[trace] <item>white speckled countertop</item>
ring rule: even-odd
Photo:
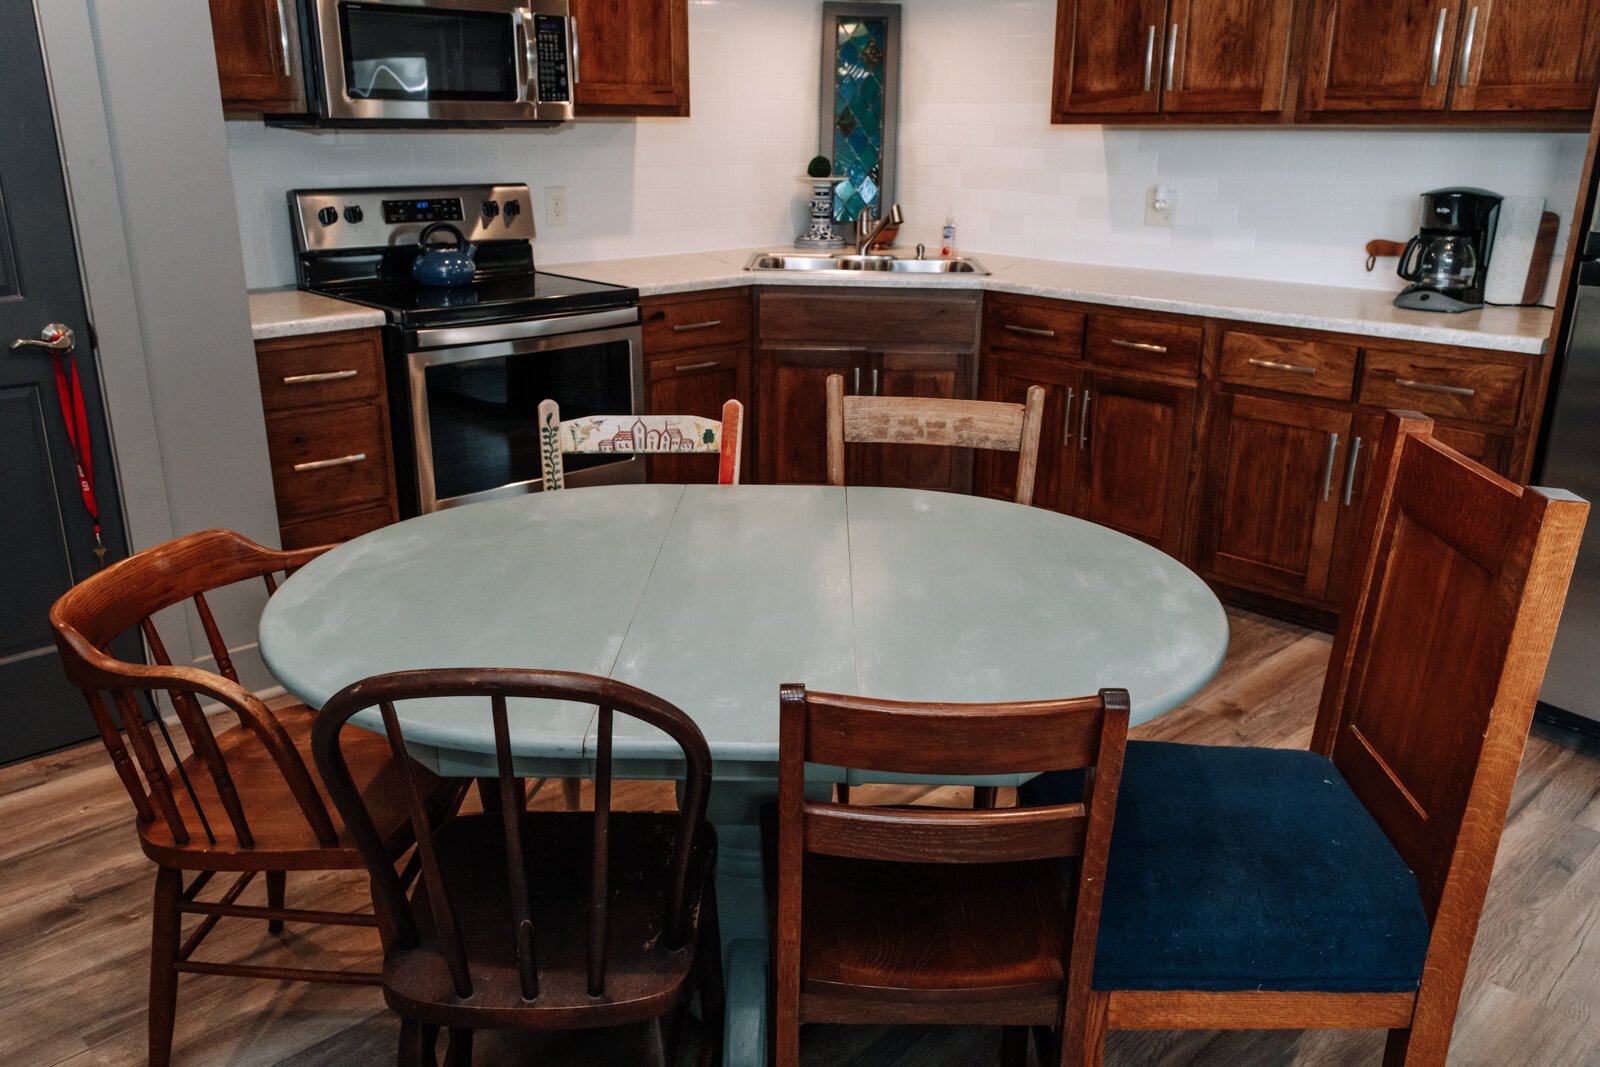
[[[1418,342],[1536,354],[1546,350],[1553,312],[1545,308],[1490,308],[1455,315],[1394,309],[1391,291],[1333,287],[1028,259],[980,252],[968,253],[990,271],[990,275],[920,275],[748,272],[743,267],[760,248],[575,263],[539,264],[539,269],[637,288],[643,296],[747,285],[841,285],[847,287],[935,287],[979,289],[1178,314],[1187,314]],[[251,293],[252,318],[257,339],[382,324],[382,313],[337,301],[281,289]]]

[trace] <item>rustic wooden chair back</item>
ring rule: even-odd
[[[871,397],[844,394],[844,376],[833,374],[826,379],[827,415],[827,464],[829,485],[845,485],[845,443],[903,444],[986,449],[1019,453],[1016,502],[1027,506],[1032,504],[1045,393],[1041,386],[1029,387],[1024,404],[913,397]]]
[[[983,705],[907,703],[811,692],[791,683],[781,688],[778,826],[778,901],[776,927],[777,1031],[780,1048],[794,1049],[799,1025],[804,1021],[801,946],[803,868],[806,854],[917,864],[985,864],[1077,857],[1070,934],[1063,944],[1061,1018],[1069,1033],[1080,1033],[1086,1022],[1104,878],[1128,726],[1129,698],[1125,690],[1102,690],[1096,698]],[[1085,768],[1086,774],[1082,802],[1048,807],[964,810],[860,807],[805,799],[807,764],[867,769],[939,779]],[[873,1007],[889,995],[877,989],[861,1001],[859,1021],[870,1021]],[[937,1000],[924,994],[919,1000],[937,1018]]]
[[[557,401],[546,399],[538,408],[539,436],[543,486],[546,491],[565,488],[563,453],[712,454],[720,455],[718,485],[739,485],[743,411],[743,404],[731,399],[725,402],[720,422],[696,416],[664,415],[596,415],[562,421]]]
[[[181,848],[221,826],[231,827],[233,843],[246,851],[254,846],[251,817],[282,817],[283,812],[257,812],[237,788],[201,701],[216,701],[232,711],[272,758],[317,843],[324,848],[338,847],[338,832],[306,764],[281,722],[255,695],[242,686],[206,595],[241,582],[262,581],[269,595],[277,590],[277,574],[291,572],[317,556],[323,548],[284,552],[267,549],[230,530],[212,530],[180,538],[129,557],[82,581],[59,599],[49,614],[68,679],[83,691],[98,731],[143,826],[162,821],[172,842]],[[155,623],[156,614],[187,601],[193,604],[219,673],[173,664]],[[197,762],[209,778],[211,788],[190,788],[185,767],[161,747],[146,714],[157,693],[167,693]],[[155,664],[125,663],[106,651],[112,641],[134,628],[143,635]],[[179,809],[186,804],[199,825],[191,825]]]
[[[1391,413],[1369,482],[1373,487],[1363,518],[1364,563],[1341,617],[1311,747],[1329,757],[1415,874],[1433,931],[1411,1033],[1446,1046],[1505,817],[1589,506],[1566,492],[1520,488],[1432,437],[1432,421],[1414,413]]]
[[[531,1002],[539,995],[540,975],[528,882],[529,863],[523,848],[523,820],[527,818],[525,781],[515,774],[510,743],[508,700],[574,701],[598,706],[587,948],[587,988],[602,1008],[610,956],[608,933],[613,891],[609,873],[614,716],[625,714],[663,731],[682,749],[686,767],[663,924],[665,948],[680,947],[691,927],[689,885],[691,857],[702,833],[711,778],[711,758],[705,738],[689,716],[665,700],[619,681],[584,674],[503,668],[418,670],[378,676],[351,685],[327,702],[315,727],[314,752],[325,783],[369,868],[376,911],[390,933],[390,948],[402,951],[418,947],[423,926],[431,926],[458,998],[474,996],[463,926],[435,851],[435,834],[406,749],[397,703],[415,699],[480,698],[487,703],[495,741],[499,812],[502,819],[512,914],[502,917],[513,939],[522,998]],[[420,921],[382,844],[361,793],[356,789],[340,743],[340,733],[352,715],[377,706],[391,749],[409,771],[408,801],[429,908],[428,924]],[[466,923],[495,922],[493,917],[468,915]]]

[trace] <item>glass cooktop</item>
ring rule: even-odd
[[[639,298],[637,289],[544,272],[482,279],[465,286],[445,288],[419,285],[409,280],[383,279],[327,285],[306,285],[308,291],[384,310],[390,323],[407,327],[528,319],[637,305]]]

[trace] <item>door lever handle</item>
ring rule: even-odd
[[[50,323],[43,328],[40,339],[15,339],[9,347],[13,351],[27,347],[35,347],[55,351],[63,351],[73,348],[75,341],[74,331],[63,323]]]

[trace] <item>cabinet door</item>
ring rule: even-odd
[[[1166,0],[1059,0],[1058,11],[1054,100],[1054,122],[1086,121],[1088,116],[1156,112],[1160,101],[1160,79],[1165,54]]]
[[[1173,555],[1181,554],[1192,444],[1196,391],[1193,386],[1094,373],[1085,380],[1079,415],[1079,471],[1073,514],[1139,538]]]
[[[845,375],[847,392],[856,391],[869,361],[863,350],[762,348],[758,353],[759,404],[757,453],[763,482],[778,484],[827,484],[826,416],[825,378],[834,373]],[[862,468],[854,445],[846,453],[847,479],[858,484],[857,477]]]
[[[1313,405],[1223,394],[1218,396],[1209,438],[1199,557],[1200,568],[1218,579],[1321,601],[1327,593],[1334,540],[1342,503],[1339,475],[1350,437],[1352,414]]]
[[[1461,0],[1320,0],[1313,25],[1306,78],[1306,110],[1313,111],[1443,110],[1449,93],[1452,59],[1459,26]]]
[[[1169,113],[1260,112],[1281,111],[1285,105],[1285,84],[1290,52],[1290,30],[1296,0],[1173,0],[1167,28],[1168,39],[1162,111]]]
[[[685,116],[690,115],[688,0],[571,0],[571,12],[576,19],[579,56],[575,102],[577,115],[634,115]]]
[[[896,487],[958,491],[967,491],[972,483],[972,450],[923,445],[862,445],[860,484]],[[879,355],[869,367],[866,393],[884,396],[967,399],[972,396],[969,371],[970,355],[958,352],[936,353],[887,353]]]
[[[1077,456],[1077,419],[1082,372],[1052,359],[1006,351],[993,351],[984,357],[979,399],[1022,404],[1029,388],[1037,384],[1046,390],[1033,501],[1034,506],[1067,512],[1071,501],[1071,478],[1076,469],[1069,461]],[[1002,500],[1015,500],[1018,464],[1016,455],[985,450],[977,453],[975,493]]]
[[[299,33],[293,19],[294,4],[289,0],[210,0],[213,36],[224,110],[240,112],[284,112],[304,109],[303,96],[294,61],[293,45]]]
[[[1600,77],[1600,6],[1589,0],[1466,0],[1465,20],[1456,56],[1455,85],[1450,107],[1455,111],[1537,110],[1592,110]]]
[[[652,414],[691,415],[720,420],[724,402],[736,398],[748,405],[746,393],[746,350],[740,347],[705,350],[693,350],[647,361],[645,365],[646,412]],[[658,455],[649,457],[649,477],[652,482],[716,484],[718,475],[718,458],[714,455]],[[750,471],[748,433],[745,438],[743,471]]]

